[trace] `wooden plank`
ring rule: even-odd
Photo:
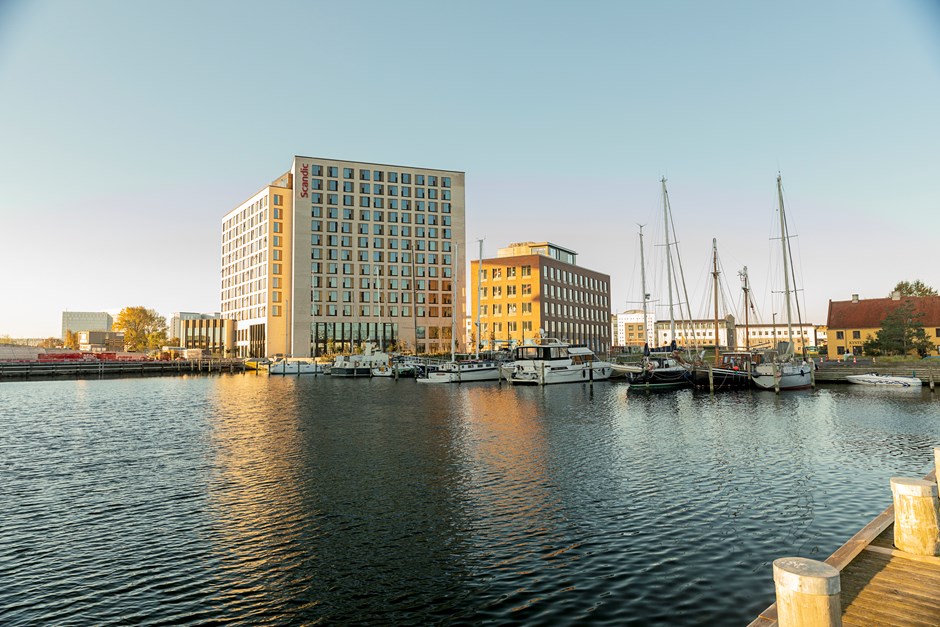
[[[891,549],[879,546],[867,546],[864,550],[881,554],[897,558],[921,562],[935,566],[940,570],[940,557],[919,555],[903,552],[896,549]]]
[[[847,565],[867,546],[894,522],[894,509],[892,504],[831,555],[824,562],[840,570]]]

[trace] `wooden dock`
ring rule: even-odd
[[[239,359],[201,359],[196,360],[158,361],[101,361],[95,360],[52,362],[25,361],[15,362],[0,362],[0,379],[100,378],[166,375],[236,373],[245,372],[245,363]]]
[[[825,562],[840,571],[842,624],[846,626],[940,626],[940,557],[917,555],[898,550],[894,546],[894,506],[891,505],[828,558]],[[777,608],[776,603],[766,609],[748,627],[769,627],[777,624]],[[936,468],[924,478],[930,481],[936,481]]]

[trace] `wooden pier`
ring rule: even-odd
[[[940,626],[940,557],[899,550],[896,545],[895,532],[895,505],[892,504],[828,558],[824,563],[836,569],[841,585],[841,605],[840,620],[829,622],[795,621],[790,625],[901,626]],[[778,624],[778,608],[775,602],[758,616],[748,627],[769,627]],[[933,483],[934,509],[936,501],[936,468],[923,479]],[[935,516],[931,525],[937,526]]]
[[[103,361],[93,360],[53,362],[22,361],[18,362],[0,362],[0,380],[7,379],[92,378],[112,378],[116,377],[197,374],[241,373],[245,371],[244,361],[237,359],[202,359],[198,360],[154,361]]]

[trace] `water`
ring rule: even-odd
[[[203,624],[587,624],[654,625],[745,624],[773,600],[772,559],[793,555],[823,559],[890,503],[889,477],[924,475],[940,439],[940,401],[928,391],[893,393],[846,386],[780,395],[765,392],[636,394],[614,383],[526,388],[478,384],[426,386],[409,381],[229,376],[3,383],[0,393],[0,625]]]

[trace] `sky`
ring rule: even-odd
[[[288,169],[294,154],[466,171],[467,246],[473,259],[483,238],[485,258],[514,241],[549,241],[578,252],[578,264],[610,275],[613,312],[640,307],[638,224],[643,224],[649,290],[662,318],[665,297],[661,177],[665,177],[693,316],[710,317],[712,238],[717,239],[723,293],[732,312],[740,303],[739,271],[747,265],[753,297],[762,321],[782,314],[776,176],[781,175],[804,320],[825,325],[829,300],[886,297],[898,280],[919,280],[940,288],[940,3],[935,1],[855,2],[654,1],[290,2],[0,0],[0,334],[21,337],[59,336],[62,311],[100,311],[142,305],[168,316],[175,311],[219,311],[221,216]]]

